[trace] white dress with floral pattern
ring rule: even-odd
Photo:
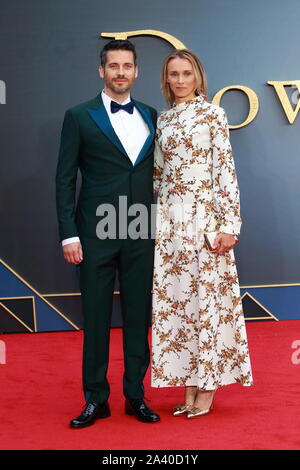
[[[221,107],[208,103],[201,95],[192,100],[175,105],[160,116],[158,120],[155,154],[155,188],[158,195],[157,226],[155,250],[153,296],[152,359],[152,387],[195,386],[204,390],[212,390],[221,386],[237,382],[247,386],[252,384],[252,376],[244,317],[233,249],[223,255],[209,252],[204,240],[204,232],[221,232],[238,235],[240,231],[241,221],[239,210],[239,193],[225,110]]]

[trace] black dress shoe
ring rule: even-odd
[[[156,422],[160,420],[160,419],[159,415],[155,413],[155,412],[146,405],[143,399],[133,399],[131,400],[127,399],[125,403],[125,413],[129,415],[134,415],[139,420],[143,422]]]
[[[98,404],[94,402],[88,402],[86,405],[84,410],[81,415],[74,419],[70,422],[70,426],[74,428],[80,428],[89,426],[93,424],[96,419],[105,418],[110,416],[110,409],[108,403],[106,402],[102,404]]]

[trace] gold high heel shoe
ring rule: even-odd
[[[192,409],[188,412],[187,417],[188,418],[195,418],[207,414],[213,410],[213,403],[215,392],[214,393],[212,399],[212,401],[210,407],[207,409],[200,409],[196,407],[192,407]]]
[[[214,409],[212,404],[209,409],[203,410],[196,408],[195,407],[190,410],[187,415],[187,418],[194,418],[207,414]]]
[[[176,405],[173,409],[173,415],[175,416],[179,416],[184,414],[188,412],[193,409],[193,405],[181,404],[180,405]]]

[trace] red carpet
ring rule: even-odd
[[[300,434],[299,430],[300,416],[300,366],[292,362],[292,354],[296,352],[291,346],[295,340],[300,340],[300,321],[247,323],[247,328],[255,385],[247,388],[236,384],[222,388],[216,394],[214,411],[206,416],[190,421],[185,417],[172,417],[171,410],[173,405],[182,402],[182,388],[163,389],[150,389],[148,372],[146,382],[146,397],[152,400],[149,405],[161,415],[161,423],[145,424],[123,413],[121,330],[112,329],[110,369],[111,395],[110,401],[112,417],[104,420],[97,420],[93,426],[85,429],[69,429],[68,424],[70,419],[78,415],[84,403],[81,388],[81,362],[82,332],[68,332],[2,335],[1,339],[6,342],[7,364],[0,364],[1,403],[0,420],[0,449],[146,449],[198,450],[205,449],[300,449]]]

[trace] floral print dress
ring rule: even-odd
[[[252,374],[235,260],[233,250],[220,255],[210,252],[205,243],[204,234],[208,232],[221,232],[239,235],[241,223],[239,211],[239,193],[225,110],[221,107],[208,103],[201,94],[193,100],[178,104],[161,114],[158,120],[156,140],[154,181],[155,189],[158,194],[153,293],[152,357],[152,387],[195,386],[203,390],[211,390],[237,381],[246,386],[252,385]]]

